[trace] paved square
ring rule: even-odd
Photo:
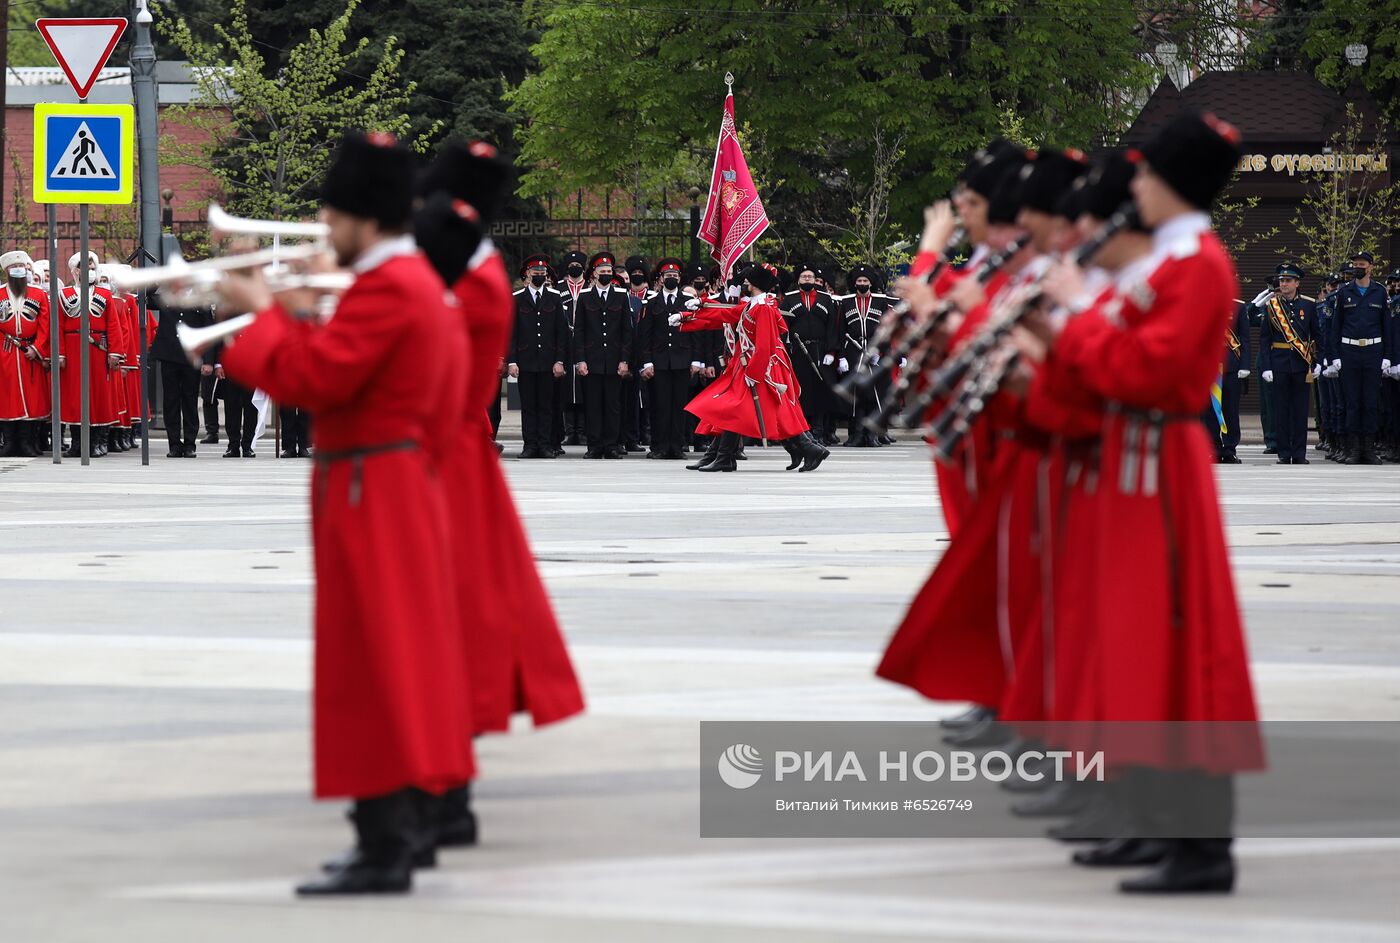
[[[992,941],[1376,941],[1400,939],[1400,839],[1242,840],[1242,887],[1231,899],[1143,901],[1114,896],[1111,876],[1068,868],[1065,849],[1043,841],[743,841],[699,840],[696,755],[700,719],[929,719],[956,708],[931,705],[871,676],[884,641],[945,540],[923,446],[840,450],[815,474],[784,473],[781,449],[754,450],[736,475],[694,475],[673,462],[508,461],[510,475],[590,699],[584,719],[481,743],[483,845],[444,856],[409,899],[296,902],[289,888],[350,835],[337,807],[308,800],[309,554],[305,503],[309,462],[273,459],[223,460],[208,446],[197,461],[166,460],[159,442],[149,469],[132,454],[55,467],[46,460],[0,460],[0,941],[19,943],[428,940],[862,940],[878,937]],[[1252,447],[1244,465],[1219,470],[1263,708],[1270,719],[1400,719],[1400,468],[1278,467]]]

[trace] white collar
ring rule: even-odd
[[[1155,271],[1161,260],[1155,253],[1150,252],[1129,263],[1112,276],[1114,284],[1121,288],[1127,287],[1137,282],[1145,281],[1147,277]]]
[[[372,246],[357,257],[350,267],[356,274],[363,274],[376,269],[391,260],[401,256],[413,254],[417,248],[412,235],[405,234],[383,240]]]
[[[1180,240],[1187,237],[1198,235],[1211,229],[1210,215],[1202,211],[1192,211],[1180,215],[1169,220],[1156,228],[1153,232],[1153,246],[1155,251],[1160,252],[1167,251]]]
[[[478,247],[468,261],[465,271],[473,271],[495,252],[495,246],[489,238],[483,238]]]

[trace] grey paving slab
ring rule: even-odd
[[[818,474],[785,474],[781,452],[755,449],[738,474],[701,476],[660,461],[505,462],[587,690],[590,713],[559,727],[481,742],[483,845],[447,855],[411,899],[326,903],[293,901],[290,884],[348,838],[337,808],[308,799],[309,562],[304,461],[219,459],[214,449],[194,462],[114,456],[92,466],[0,459],[0,941],[20,943],[439,940],[864,940],[882,938],[999,941],[1390,941],[1400,937],[1400,842],[1391,839],[1243,840],[1241,892],[1213,901],[1126,901],[1111,894],[1107,877],[1066,867],[1064,850],[1039,841],[703,840],[698,837],[697,724],[704,719],[928,719],[950,710],[874,680],[870,672],[893,625],[946,542],[925,449],[909,442],[883,450],[838,450]],[[1261,700],[1269,718],[1400,719],[1400,468],[1279,467],[1248,445],[1245,465],[1218,470]]]

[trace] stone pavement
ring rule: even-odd
[[[481,743],[483,845],[446,855],[410,898],[308,903],[292,899],[290,885],[349,838],[338,807],[308,800],[309,562],[306,527],[306,461],[222,459],[208,446],[197,461],[168,461],[159,442],[150,469],[129,455],[55,467],[46,460],[0,460],[0,942],[9,943],[440,940],[866,940],[879,937],[970,941],[1393,941],[1400,937],[1400,839],[1242,840],[1243,886],[1229,899],[1125,901],[1109,891],[1113,877],[1066,867],[1065,848],[1024,840],[789,841],[703,840],[698,837],[697,722],[703,719],[927,719],[952,711],[875,680],[870,672],[893,625],[944,541],[924,449],[913,443],[882,450],[838,450],[817,474],[784,473],[781,450],[754,450],[738,474],[699,476],[674,463],[555,461],[506,463],[590,698],[587,716],[554,728]],[[1271,719],[1400,719],[1400,468],[1278,467],[1250,447],[1246,465],[1219,470],[1264,711]]]

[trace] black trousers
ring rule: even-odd
[[[650,382],[653,403],[652,411],[651,449],[656,452],[680,452],[684,450],[690,434],[685,407],[690,401],[691,376],[689,367],[673,369],[657,370]]]
[[[257,409],[253,404],[251,391],[232,381],[225,379],[220,384],[225,406],[225,423],[230,447],[238,446],[247,451],[251,451],[259,415]]]
[[[163,391],[163,415],[171,450],[194,449],[198,437],[199,424],[198,410],[202,383],[199,369],[186,363],[161,361],[160,366]]]
[[[1345,406],[1346,432],[1354,434],[1374,435],[1379,426],[1379,398],[1382,379],[1380,369],[1382,358],[1382,344],[1360,347],[1343,343],[1341,347],[1341,370],[1340,377]]]
[[[217,436],[220,429],[218,409],[218,398],[219,387],[224,383],[211,374],[199,378],[199,394],[203,412],[205,430],[207,435]]]
[[[1304,372],[1276,372],[1272,383],[1267,384],[1272,407],[1275,442],[1278,456],[1292,461],[1305,459],[1308,432],[1308,417],[1310,389],[1306,381],[1308,374]]]
[[[523,443],[526,450],[552,451],[554,447],[554,394],[556,381],[551,371],[532,371],[520,370],[517,388],[520,400]]]
[[[820,361],[821,356],[820,343],[793,338],[791,345],[791,361],[801,390],[800,403],[805,418],[815,434],[824,435],[828,433],[828,426],[832,427],[833,397],[821,372]]]
[[[642,407],[638,376],[634,373],[621,380],[621,439],[627,445],[638,445],[642,437],[642,426],[641,417]]]
[[[620,441],[622,402],[622,378],[614,372],[591,372],[580,381],[584,389],[587,444],[590,450],[602,450],[616,448]]]
[[[492,438],[494,439],[498,433],[501,422],[502,413],[501,404],[501,385],[498,379],[493,398],[487,410],[488,416],[492,429]]]
[[[310,414],[305,410],[294,407],[279,407],[282,450],[295,454],[310,448]]]

